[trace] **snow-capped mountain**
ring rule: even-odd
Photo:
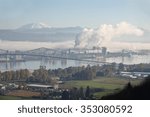
[[[59,28],[51,27],[43,23],[29,23],[31,24],[27,24],[20,27],[16,29],[7,29],[9,30],[0,29],[0,38],[1,40],[16,41],[43,41],[41,42],[46,41],[44,42],[49,41],[60,41],[71,40],[75,40],[77,34],[81,33],[82,29],[81,27],[69,27]]]
[[[27,24],[22,26],[17,29],[20,30],[27,30],[40,29],[44,29],[51,28],[49,26],[44,23],[29,23],[31,24]]]

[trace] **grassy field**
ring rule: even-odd
[[[21,97],[25,98],[35,96],[40,96],[40,92],[35,92],[23,90],[14,90],[6,94],[6,95],[10,96]]]
[[[22,98],[21,97],[11,96],[0,96],[0,100],[21,100]]]
[[[103,78],[99,78],[92,80],[84,80],[86,81],[82,80],[78,80],[70,81],[65,82],[62,86],[64,88],[70,88],[75,87],[80,88],[82,86],[84,88],[88,86],[90,86],[92,88],[99,88],[112,89],[121,88],[126,85],[129,81],[129,79],[121,78],[111,78],[101,77]],[[143,80],[137,79],[130,79],[130,83],[133,85],[137,85]]]
[[[34,99],[31,97],[35,96],[33,97],[38,96],[40,96],[40,93],[38,92],[34,92],[23,90],[14,90],[6,94],[5,95],[5,96],[0,95],[0,100],[29,100]]]
[[[126,85],[130,80],[130,82],[133,86],[136,85],[140,84],[142,80],[138,79],[133,79],[117,78],[108,78],[105,77],[101,78],[95,78],[97,79],[86,81],[88,80],[84,81],[79,81],[81,80],[75,81],[69,81],[65,82],[62,86],[62,88],[66,88],[71,89],[69,88],[75,87],[79,88],[81,87],[86,88],[88,86],[91,88],[100,88],[105,90],[103,91],[94,93],[94,98],[95,96],[97,100],[98,99],[105,95],[109,95],[108,94],[116,92],[123,88],[125,85],[126,87]]]

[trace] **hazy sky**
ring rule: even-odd
[[[134,25],[148,29],[150,29],[150,0],[0,0],[0,28],[16,28],[22,25],[29,23],[39,22],[43,22],[51,26],[56,27],[78,26],[87,27],[96,27],[100,25],[105,23],[108,24],[115,24],[122,21],[126,21],[129,22]]]

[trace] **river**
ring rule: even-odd
[[[38,60],[34,61],[16,62],[0,62],[0,69],[1,71],[12,70],[27,69],[31,70],[38,69],[42,64],[42,66],[46,66],[47,69],[53,69],[62,68],[66,68],[72,66],[83,66],[83,65],[85,66],[89,64],[92,65],[96,65],[99,63],[87,62],[82,61],[68,60],[60,60],[52,59],[54,60],[50,59],[52,60],[46,60],[42,61]],[[144,55],[142,56],[134,55],[131,57],[127,57],[121,58],[123,57],[107,58],[100,58],[96,60],[99,61],[106,62],[113,63],[111,62],[121,63],[121,62],[125,64],[133,64],[146,63],[150,63],[150,55]]]

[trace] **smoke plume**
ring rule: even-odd
[[[144,33],[144,31],[136,26],[133,25],[126,22],[121,22],[121,23],[114,25],[116,26],[112,25],[104,24],[99,27],[95,29],[90,28],[90,29],[85,28],[82,32],[82,33],[78,35],[75,41],[75,47],[78,48],[91,48],[95,46],[98,47],[102,46],[106,46],[106,48],[108,43],[108,45],[110,44],[112,39],[116,37],[120,37],[126,35],[142,36]]]

